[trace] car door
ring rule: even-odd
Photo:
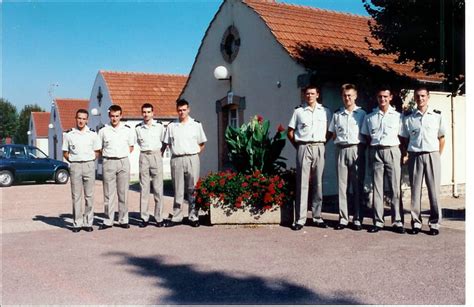
[[[37,180],[39,181],[51,179],[53,178],[54,166],[51,159],[48,158],[46,154],[45,154],[39,149],[35,147],[29,146],[26,150],[28,157],[31,162],[31,172],[32,180]]]
[[[27,156],[25,148],[22,146],[12,146],[9,153],[7,157],[10,165],[15,169],[15,178],[20,181],[31,180],[33,179],[29,179],[29,171],[31,168],[31,161]]]

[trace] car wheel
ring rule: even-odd
[[[2,170],[4,171],[0,171],[0,187],[7,187],[11,186],[14,180],[13,174],[11,172],[7,170]]]
[[[58,184],[65,184],[68,182],[69,178],[69,174],[67,170],[61,169],[57,171],[55,175],[55,182]]]

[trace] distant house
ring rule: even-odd
[[[75,119],[75,114],[78,109],[87,109],[88,107],[89,101],[85,99],[57,98],[52,103],[49,123],[53,126],[49,130],[48,136],[49,150],[49,157],[54,159],[63,160],[62,150],[63,134],[66,131],[76,126]]]
[[[134,129],[137,124],[142,121],[141,106],[145,103],[151,103],[154,107],[155,119],[160,121],[166,125],[177,117],[176,110],[176,102],[182,90],[187,79],[185,75],[152,74],[148,73],[120,72],[102,71],[101,69],[98,73],[92,89],[89,107],[89,112],[97,114],[91,116],[89,122],[90,127],[97,129],[110,122],[108,115],[108,108],[113,104],[121,105],[123,112],[123,121],[132,128]],[[138,177],[138,169],[139,147],[137,143],[135,148],[130,156],[131,160],[131,179],[135,181]],[[164,156],[163,162],[164,166],[164,178],[170,178],[170,155],[168,150]],[[98,174],[102,175],[102,168],[101,161],[99,161],[98,170]]]
[[[49,152],[48,136],[49,128],[48,126],[50,122],[50,112],[31,112],[29,125],[28,136],[28,145],[35,146],[42,150],[47,156]]]
[[[224,139],[224,131],[228,125],[239,126],[258,113],[270,121],[273,134],[280,123],[286,127],[293,111],[302,101],[301,89],[312,80],[317,80],[323,91],[323,104],[333,111],[342,106],[339,87],[346,82],[354,82],[359,86],[360,92],[358,103],[365,108],[369,107],[367,96],[361,95],[366,84],[381,82],[378,76],[383,76],[389,82],[422,82],[436,89],[440,81],[439,77],[412,71],[412,65],[394,63],[395,56],[385,55],[376,56],[370,51],[367,40],[377,44],[371,37],[368,24],[370,18],[309,7],[278,3],[274,1],[240,0],[224,0],[206,31],[181,97],[191,102],[193,116],[202,122],[208,141],[201,157],[201,174],[222,169],[229,165]],[[337,193],[334,143],[329,142],[326,148],[326,163],[323,182],[325,196]],[[451,138],[447,136],[446,150],[443,156],[448,160],[465,161],[462,137],[457,138],[457,144],[450,144]],[[445,93],[437,95],[433,105],[441,108],[449,128],[451,121],[448,99]],[[465,98],[459,96],[454,117],[460,125],[464,123]],[[288,141],[282,153],[289,167],[295,167],[295,151]],[[230,76],[224,76],[218,81],[213,74],[215,67],[224,66]],[[452,185],[451,170],[446,171],[444,167],[442,185]],[[465,182],[465,171],[459,162],[457,174],[458,182]],[[459,148],[454,159],[452,154],[455,147]]]

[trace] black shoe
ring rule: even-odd
[[[99,226],[99,230],[104,230],[112,227],[112,226],[104,224],[102,224]]]
[[[353,230],[358,231],[362,230],[362,226],[360,225],[353,225]]]
[[[404,234],[405,232],[405,228],[404,230],[403,226],[393,226],[393,230],[394,232],[400,234]]]
[[[382,229],[383,228],[376,226],[374,226],[367,231],[370,233],[376,233]]]
[[[118,227],[125,229],[129,229],[130,227],[130,225],[128,224],[119,224]]]
[[[296,225],[292,226],[292,230],[297,231],[301,230],[303,227],[303,225],[298,224],[294,224]]]
[[[333,229],[338,230],[342,230],[347,227],[345,226],[347,225],[339,224]]]
[[[165,220],[164,222],[163,220],[164,227],[168,228],[169,227],[173,227],[177,225],[178,225],[178,223],[170,220]]]
[[[419,233],[420,232],[420,228],[412,228],[411,233],[411,234],[415,235]]]
[[[138,225],[140,228],[144,228],[148,226],[148,222],[144,221],[140,221],[139,225]]]
[[[323,221],[324,222],[314,222],[316,227],[321,228],[328,228],[327,224]]]
[[[164,221],[160,221],[162,222],[158,222],[155,224],[157,225],[155,226],[160,228],[165,226],[165,225]]]
[[[194,221],[191,221],[189,222],[190,226],[195,227],[199,227],[200,225],[198,220]]]
[[[81,229],[80,227],[75,227],[70,230],[74,233],[78,233]]]
[[[439,234],[439,230],[437,229],[435,229],[431,228],[428,234],[434,236],[438,235]]]
[[[92,232],[93,230],[93,228],[89,226],[87,227],[83,227],[83,230],[87,232]]]

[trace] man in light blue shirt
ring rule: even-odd
[[[391,196],[390,200],[392,225],[395,232],[402,234],[405,232],[403,226],[403,209],[400,200],[401,160],[400,143],[399,136],[402,124],[401,114],[394,109],[390,104],[393,99],[393,95],[391,91],[388,87],[383,87],[377,93],[378,107],[374,109],[372,113],[368,114],[365,118],[361,133],[367,136],[370,147],[370,161],[373,161],[373,199],[374,225],[368,232],[375,233],[384,228],[384,179],[386,178],[391,191]]]
[[[408,163],[411,191],[411,198],[412,234],[418,234],[422,227],[421,208],[421,196],[423,179],[425,180],[428,192],[430,204],[430,215],[429,219],[430,235],[438,235],[441,219],[441,207],[439,203],[441,172],[440,156],[444,148],[445,142],[445,127],[443,118],[440,111],[432,109],[429,105],[429,99],[430,97],[428,89],[423,86],[415,90],[414,96],[417,107],[417,109],[406,114],[403,121],[403,126],[401,136],[407,139],[408,143]]]
[[[307,217],[308,203],[309,183],[311,178],[313,183],[312,206],[312,217],[316,227],[324,228],[328,227],[321,216],[322,206],[322,181],[325,158],[325,146],[328,136],[328,126],[333,114],[330,110],[318,102],[320,91],[315,85],[309,86],[305,89],[305,97],[306,103],[296,108],[289,122],[287,134],[288,138],[297,151],[296,165],[297,171],[296,203],[295,206],[295,222],[293,226],[293,230],[297,231],[302,229],[306,222]]]
[[[361,200],[363,193],[363,188],[365,173],[365,139],[360,133],[366,113],[362,108],[356,105],[357,93],[356,85],[350,84],[344,84],[341,89],[342,98],[344,106],[337,110],[333,116],[328,129],[332,134],[336,148],[337,175],[338,181],[339,219],[339,223],[334,229],[339,230],[343,229],[349,224],[348,195],[348,187],[352,186],[353,222],[353,229],[358,231],[362,229]]]

